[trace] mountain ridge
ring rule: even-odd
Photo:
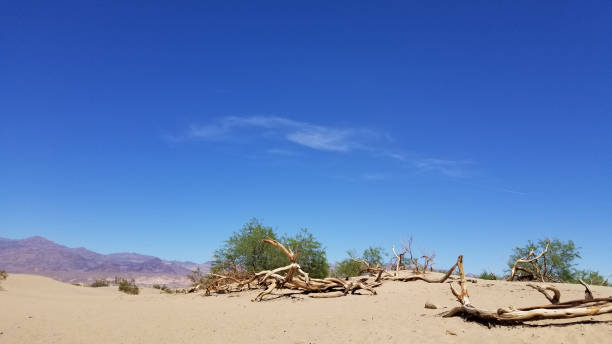
[[[132,252],[124,252],[105,254],[98,253],[83,247],[71,248],[57,243],[41,236],[34,236],[22,239],[13,239],[0,237],[0,268],[10,273],[21,273],[42,275],[65,282],[76,283],[89,283],[96,279],[103,278],[113,278],[117,276],[136,279],[136,283],[143,285],[164,284],[172,286],[184,286],[190,283],[185,276],[198,267],[206,272],[210,270],[211,261],[200,264],[188,261],[164,260],[154,256],[140,254]]]

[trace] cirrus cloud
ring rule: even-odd
[[[237,135],[246,133],[252,135],[286,140],[291,143],[317,150],[341,152],[346,152],[360,149],[364,150],[371,141],[378,140],[385,137],[371,130],[356,128],[338,128],[325,126],[274,116],[263,116],[241,117],[231,116],[219,119],[211,123],[198,125],[191,125],[187,133],[183,138],[195,140],[230,140]],[[265,132],[253,132],[254,129],[259,129]]]

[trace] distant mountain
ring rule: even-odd
[[[185,276],[198,266],[205,272],[210,270],[212,262],[207,262],[200,264],[192,262],[166,261],[156,257],[132,253],[99,254],[84,248],[71,248],[61,245],[42,237],[37,236],[24,239],[12,239],[0,238],[0,269],[5,270],[10,273],[19,273],[36,274],[51,277],[61,281],[74,283],[81,282],[88,283],[100,278],[107,278],[111,279],[117,276],[128,278],[134,278],[140,285],[163,284],[174,286],[186,286],[189,282]]]

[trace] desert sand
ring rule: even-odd
[[[250,301],[258,292],[252,291],[242,293],[204,297],[196,294],[161,294],[157,289],[141,288],[141,294],[134,296],[123,294],[114,287],[95,288],[75,286],[39,276],[11,274],[7,280],[2,282],[0,294],[0,343],[265,343],[405,343],[412,342],[435,343],[606,343],[612,341],[612,314],[564,320],[533,321],[524,326],[496,326],[492,328],[458,318],[442,318],[439,314],[459,304],[450,292],[448,283],[430,284],[422,282],[386,282],[376,289],[379,295],[352,295],[345,297],[326,299],[316,299],[303,295],[270,295],[271,300],[255,303]],[[472,303],[478,307],[495,309],[502,306],[520,306],[548,304],[541,294],[519,282],[491,281],[479,280],[468,285]],[[556,284],[562,294],[561,301],[582,298],[584,289],[580,285]],[[596,296],[612,296],[612,287],[592,287]],[[425,301],[438,305],[439,309],[424,309]]]

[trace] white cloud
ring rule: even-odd
[[[423,171],[430,171],[437,172],[446,176],[453,177],[466,177],[468,173],[467,172],[467,166],[473,163],[469,161],[462,161],[442,159],[432,158],[423,158],[421,159],[417,159],[413,161],[414,166],[419,169]]]
[[[218,139],[223,137],[228,134],[229,129],[225,126],[217,125],[209,125],[201,126],[191,125],[187,135],[189,138],[210,139]]]
[[[229,116],[220,118],[209,123],[191,125],[185,135],[181,137],[171,137],[173,141],[186,140],[197,140],[218,141],[251,142],[255,139],[288,143],[315,150],[342,153],[354,151],[360,151],[394,160],[401,164],[426,173],[434,173],[454,178],[464,178],[472,176],[470,172],[471,161],[433,158],[425,158],[392,150],[388,145],[394,141],[389,135],[368,129],[352,127],[335,127],[322,125],[275,116]],[[287,145],[281,145],[275,148],[266,150],[268,154],[294,156],[299,153],[285,147]],[[388,179],[387,175],[378,174],[363,175],[357,179],[367,180],[375,180]]]
[[[267,135],[279,137],[295,144],[318,150],[341,152],[346,152],[364,147],[366,142],[379,137],[377,133],[369,130],[350,128],[335,128],[273,116],[233,117],[223,118],[213,123],[202,125],[192,125],[187,134],[187,138],[192,139],[209,140],[230,139],[241,130],[258,129],[268,129]],[[251,133],[256,135],[259,133]]]
[[[345,152],[350,150],[356,146],[355,142],[352,142],[350,136],[350,132],[345,130],[333,130],[319,128],[315,130],[310,129],[293,132],[287,134],[286,137],[291,142],[305,146],[313,149]]]

